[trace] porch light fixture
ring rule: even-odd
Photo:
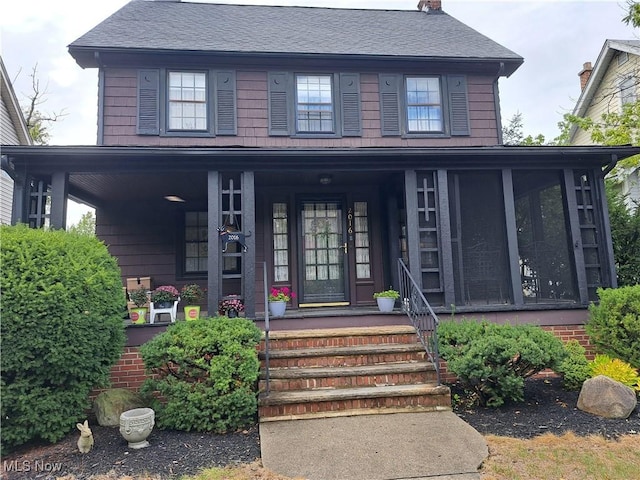
[[[332,176],[328,174],[323,174],[319,176],[319,181],[321,185],[329,185],[332,181]]]
[[[167,200],[171,202],[185,202],[185,200],[178,196],[174,195],[168,195],[164,197]]]

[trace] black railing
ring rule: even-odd
[[[429,359],[435,366],[437,378],[437,384],[441,385],[440,370],[440,363],[438,351],[438,345],[437,328],[439,321],[437,316],[433,310],[407,268],[402,259],[398,259],[398,267],[400,287],[400,299],[402,311],[407,314],[411,321],[424,348]]]
[[[270,382],[269,359],[270,355],[269,334],[270,325],[269,324],[268,291],[267,284],[267,266],[266,262],[263,262],[263,274],[264,296],[264,325],[265,329],[264,350],[265,388],[265,394],[267,397],[270,393]]]

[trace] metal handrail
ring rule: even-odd
[[[430,361],[434,364],[436,371],[437,384],[441,385],[440,368],[440,362],[438,350],[438,344],[437,329],[439,320],[403,261],[399,257],[398,262],[398,267],[400,287],[400,298],[402,310],[407,314],[423,346]]]
[[[269,318],[267,278],[267,266],[266,262],[263,262],[263,274],[264,296],[264,314],[265,336],[265,387],[266,389],[265,394],[267,397],[270,393],[270,370],[269,359],[270,355],[269,334],[270,327],[269,322]]]

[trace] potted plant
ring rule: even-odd
[[[286,305],[292,298],[296,298],[294,292],[288,287],[285,286],[280,288],[276,287],[272,287],[268,296],[269,310],[272,316],[276,317],[280,316],[284,316],[286,309]]]
[[[195,320],[199,318],[200,312],[200,306],[195,304],[204,296],[204,292],[198,284],[187,284],[182,287],[180,294],[181,301],[185,304],[184,308],[185,320]]]
[[[222,316],[226,316],[230,318],[238,317],[241,312],[244,312],[245,307],[242,301],[239,296],[235,295],[231,295],[219,302],[219,308],[218,313]]]
[[[146,314],[148,309],[146,306],[149,300],[149,297],[147,289],[143,287],[137,289],[129,292],[129,298],[131,302],[133,302],[136,308],[130,308],[130,316],[132,323],[137,324],[141,324],[145,323],[146,319]]]
[[[378,306],[380,312],[392,312],[394,307],[395,302],[399,297],[400,295],[398,291],[391,289],[383,291],[374,293],[373,298],[376,299]]]
[[[154,303],[154,307],[158,309],[165,308],[171,308],[172,304],[179,299],[179,292],[174,286],[168,285],[164,285],[159,287],[152,291],[150,299]]]

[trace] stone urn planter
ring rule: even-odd
[[[129,448],[138,449],[149,446],[149,442],[146,440],[152,430],[155,423],[155,413],[153,409],[149,408],[137,408],[123,412],[120,416],[120,433],[128,443]]]

